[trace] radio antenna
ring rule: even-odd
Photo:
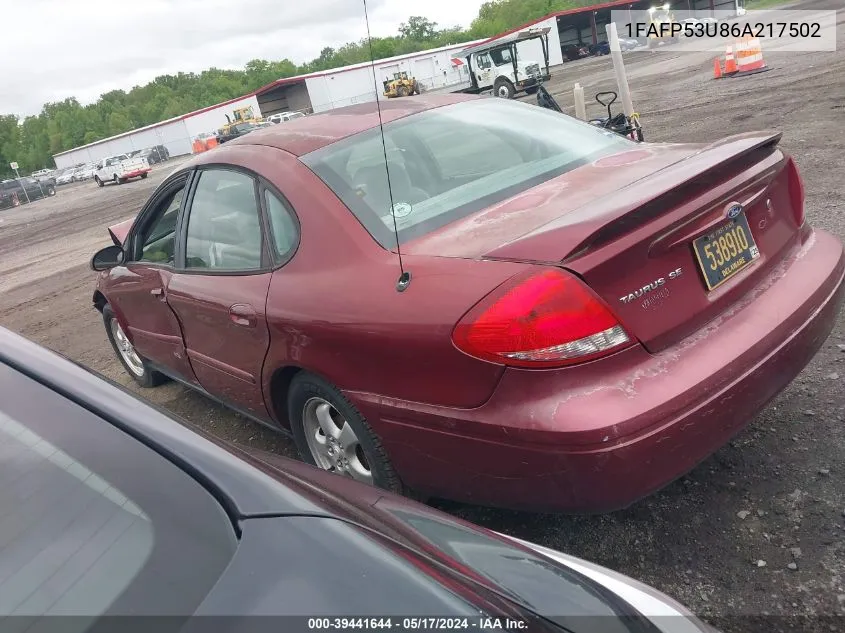
[[[410,272],[404,269],[402,257],[393,195],[389,170],[388,159],[379,94],[379,87],[376,75],[374,54],[368,16],[367,0],[363,0],[368,43],[371,59],[371,68],[374,85],[379,124],[379,128],[382,145],[390,205],[390,210],[392,218],[400,271],[400,275],[396,285],[396,290],[401,293],[408,288],[411,278]]]

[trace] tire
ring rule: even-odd
[[[47,196],[50,197],[55,196],[56,192],[56,190],[53,186],[49,186],[47,189]]]
[[[406,97],[409,95],[409,91],[407,87],[405,86],[400,86],[397,90],[397,96],[400,97]]]
[[[148,173],[144,173],[140,175],[141,179],[146,179],[148,175]]]
[[[295,442],[303,461],[313,466],[394,492],[403,494],[403,486],[392,466],[385,450],[377,437],[361,414],[342,394],[336,387],[315,375],[302,371],[294,377],[290,385],[288,395],[288,414]],[[314,408],[322,408],[330,413],[336,429],[344,428],[348,424],[357,443],[345,468],[341,465],[339,470],[331,464],[351,453],[335,451],[335,457],[317,454],[313,446],[321,445],[318,434],[322,434],[322,443],[326,443],[326,434],[313,420]],[[370,473],[370,482],[361,476],[362,470]],[[351,450],[352,442],[346,445],[347,450]]]
[[[99,188],[104,186],[104,185],[103,181],[100,180],[98,176],[95,176],[94,179]]]
[[[114,174],[112,180],[115,185],[119,185],[123,183],[123,180],[119,178],[117,174]]]
[[[127,339],[123,345],[127,345],[138,361],[134,366],[124,358],[124,353],[119,346],[116,336],[126,337],[110,306],[106,304],[103,309],[102,314],[107,336],[118,359],[125,370],[134,381],[142,387],[151,388],[167,382],[168,378],[163,374],[152,369],[144,358],[135,352],[130,342]]]
[[[537,86],[533,86],[535,87],[529,87],[525,89],[525,92],[529,95],[533,95],[537,93],[539,89]]]
[[[494,95],[501,98],[511,99],[515,96],[516,92],[514,85],[508,79],[498,78],[494,84]]]

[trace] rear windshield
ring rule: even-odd
[[[443,226],[515,195],[608,154],[630,149],[632,141],[553,111],[520,102],[491,98],[460,103],[427,111],[384,125],[384,143],[378,128],[363,132],[306,155],[301,158],[342,200],[377,241],[386,248],[395,248],[394,215],[400,243],[425,235]]]

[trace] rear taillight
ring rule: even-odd
[[[805,218],[804,203],[805,205],[805,188],[804,183],[796,164],[790,157],[787,166],[789,182],[789,188],[793,212],[796,222],[799,227],[803,225]]]
[[[516,277],[489,295],[466,314],[453,330],[453,341],[457,348],[472,356],[500,364],[523,367],[557,367],[594,359],[632,343],[631,339],[604,303],[584,284],[574,276],[562,270],[549,268]]]

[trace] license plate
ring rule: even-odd
[[[744,212],[707,235],[700,237],[693,242],[693,248],[708,289],[712,291],[752,263],[760,255]]]

